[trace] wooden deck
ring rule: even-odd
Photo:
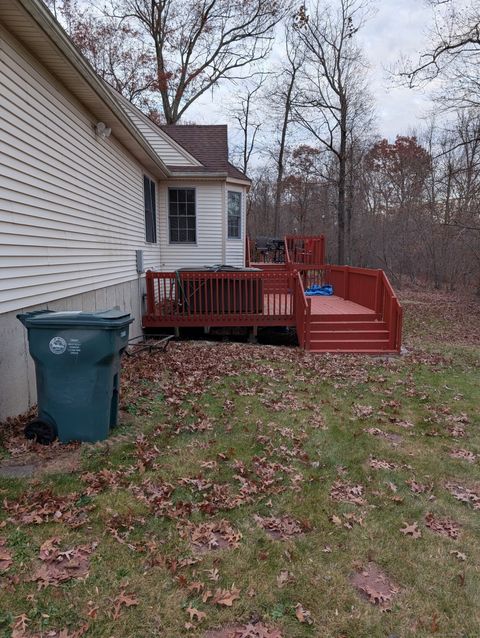
[[[325,297],[317,296],[308,297],[311,299],[311,310],[312,316],[317,316],[329,315],[340,316],[345,315],[349,316],[356,315],[361,315],[367,317],[376,318],[376,314],[374,310],[365,307],[357,303],[347,300],[335,295]]]
[[[143,318],[143,328],[228,327],[260,328],[277,326],[295,327],[300,347],[315,352],[392,353],[401,351],[402,309],[384,272],[372,269],[312,264],[312,259],[317,260],[323,255],[323,240],[315,239],[319,248],[307,252],[303,249],[316,245],[302,237],[300,243],[290,238],[285,245],[286,263],[250,263],[259,270],[235,271],[222,270],[162,272],[147,271],[146,275],[147,311]],[[333,296],[309,296],[304,293],[312,284],[331,284],[335,292]],[[291,261],[290,252],[294,252],[299,263]]]

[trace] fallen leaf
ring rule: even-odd
[[[114,605],[112,617],[115,620],[119,618],[121,611],[122,607],[124,606],[128,608],[132,606],[137,606],[139,603],[139,601],[135,594],[128,594],[123,589],[114,601],[113,605]]]
[[[287,570],[283,570],[278,574],[276,579],[278,588],[282,588],[293,580],[292,574]]]
[[[295,607],[295,614],[297,619],[300,623],[313,624],[313,619],[312,619],[310,611],[306,610],[300,603],[297,603]]]
[[[9,569],[13,562],[11,553],[6,547],[6,540],[0,537],[0,572],[4,572]]]
[[[207,617],[206,613],[199,610],[190,606],[186,609],[186,610],[190,617],[190,621],[196,620],[197,622],[201,622]]]
[[[466,561],[467,557],[466,554],[463,553],[457,550],[453,550],[449,553],[453,555],[459,560],[462,561]]]
[[[231,607],[234,601],[240,597],[240,590],[236,588],[233,584],[230,589],[224,589],[218,588],[215,592],[214,596],[211,602],[214,604]]]
[[[417,522],[415,522],[411,524],[404,522],[404,526],[405,527],[400,530],[402,534],[410,536],[415,539],[417,539],[421,537],[421,532],[418,526]]]

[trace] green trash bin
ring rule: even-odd
[[[45,444],[52,442],[57,436],[61,442],[80,441],[99,441],[108,437],[110,429],[117,424],[120,377],[120,358],[128,343],[129,327],[133,320],[128,313],[114,309],[100,312],[56,312],[45,310],[16,315],[28,330],[29,351],[35,363],[38,401],[38,417],[26,426],[24,435]]]

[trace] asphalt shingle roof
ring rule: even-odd
[[[210,172],[219,172],[226,173],[231,177],[244,180],[249,179],[245,174],[230,163],[228,159],[228,130],[226,125],[162,125],[162,130],[193,156]],[[206,169],[199,167],[184,167],[168,166],[172,171],[193,172],[201,172]]]

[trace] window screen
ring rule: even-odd
[[[242,234],[242,194],[235,191],[228,191],[228,239],[240,239]]]
[[[228,191],[228,239],[241,239],[241,192]]]
[[[155,186],[155,182],[146,176],[144,176],[144,193],[145,215],[145,237],[147,242],[152,243],[156,243],[157,239],[156,226],[156,207]]]
[[[180,189],[174,188],[169,188],[169,221],[170,243],[196,243],[196,212],[195,189],[191,188],[184,188]]]

